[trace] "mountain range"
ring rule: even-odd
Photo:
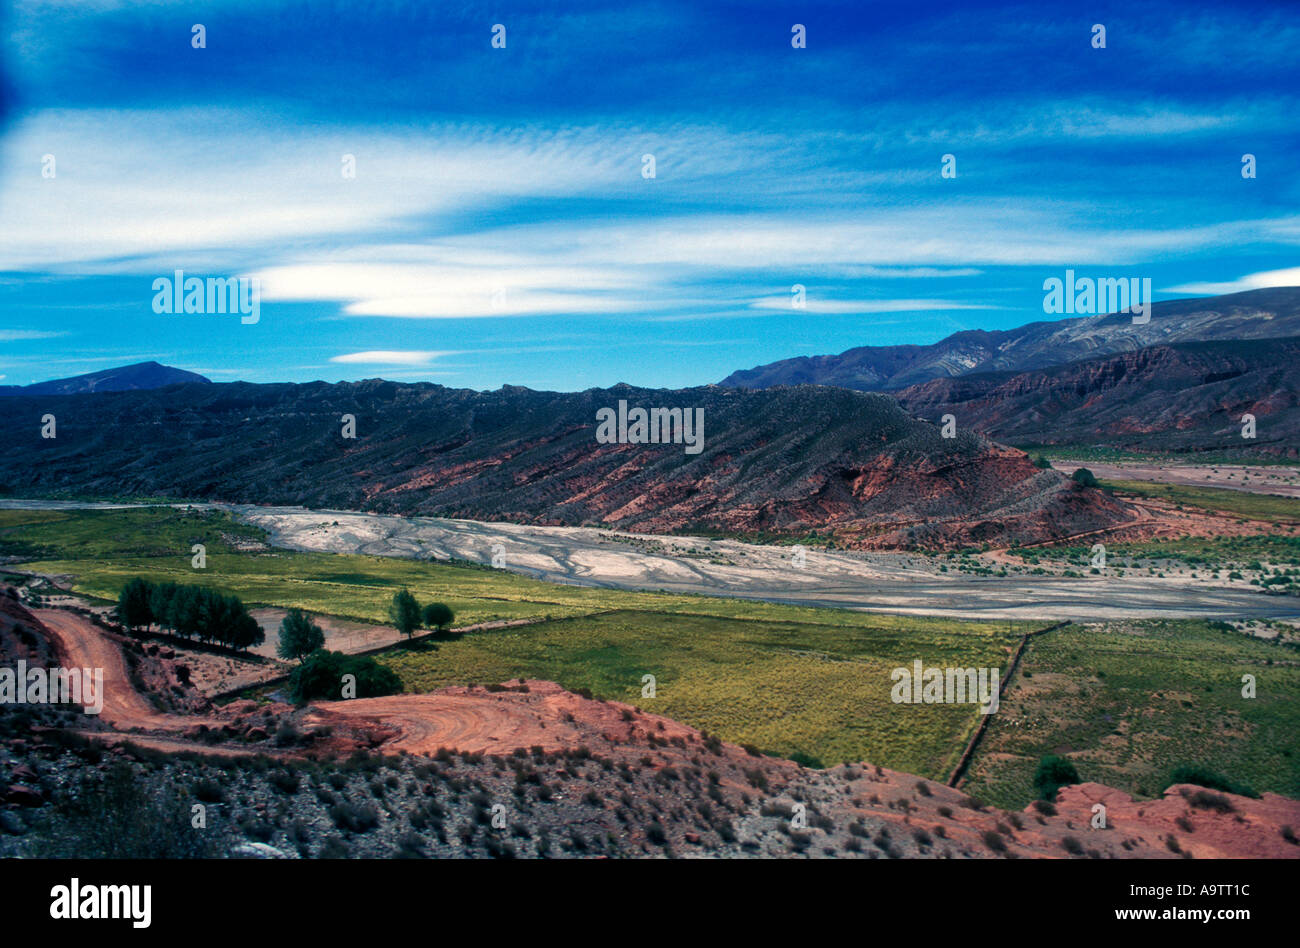
[[[1031,371],[979,373],[933,380],[891,393],[907,411],[926,419],[947,414],[994,440],[1021,445],[1083,444],[1121,449],[1178,452],[1247,452],[1295,457],[1300,441],[1300,337],[1223,342],[1218,341],[1149,346],[1135,351]],[[1254,438],[1243,438],[1245,416],[1255,417]]]
[[[992,443],[966,428],[951,437],[909,415],[890,396],[811,386],[752,391],[707,387],[679,390],[640,389],[624,386],[573,393],[538,392],[510,386],[489,393],[369,379],[355,383],[185,385],[159,390],[11,399],[0,417],[0,436],[11,449],[0,455],[0,488],[11,494],[145,496],[363,510],[552,525],[598,525],[651,532],[719,532],[792,536],[831,535],[845,547],[958,546],[984,542],[1037,542],[1128,523],[1135,512],[1100,491],[1079,487],[1058,471],[1038,470],[1024,453]],[[704,449],[693,455],[680,444],[599,443],[597,412],[620,404],[703,410]],[[42,438],[42,416],[56,416],[56,437]]]
[[[1007,331],[967,330],[932,344],[852,348],[840,354],[786,359],[730,374],[720,384],[727,387],[756,388],[803,384],[832,385],[866,391],[893,391],[938,378],[953,378],[980,372],[1008,371],[1020,372],[1138,350],[1148,346],[1197,341],[1229,341],[1300,336],[1300,287],[1277,287],[1208,298],[1177,300],[1152,304],[1149,322],[1138,325],[1130,314],[1114,314],[1035,322]]]
[[[1300,419],[1300,288],[1275,288],[1217,298],[1155,304],[1147,325],[1117,314],[1032,324],[1008,332],[962,332],[932,346],[868,347],[814,360],[788,360],[732,376],[746,384],[663,390],[618,386],[575,393],[539,392],[511,385],[490,393],[385,381],[293,384],[212,383],[200,376],[151,362],[7,391],[6,411],[0,414],[0,490],[11,494],[145,496],[348,509],[554,525],[596,525],[649,532],[708,532],[795,537],[820,534],[857,548],[1039,542],[1123,526],[1137,516],[1126,504],[1033,465],[1025,454],[998,441],[1025,445],[1080,444],[1186,452],[1213,450],[1295,455]],[[620,405],[703,413],[704,439],[698,454],[681,444],[641,444],[600,436],[599,417]],[[1255,416],[1255,438],[1242,438],[1245,415]],[[56,417],[55,437],[43,437],[47,413]],[[787,384],[811,375],[818,384]]]
[[[1011,331],[963,331],[929,346],[860,347],[835,355],[784,360],[732,374],[721,384],[750,389],[812,384],[891,393],[909,412],[934,420],[948,414],[989,438],[1017,445],[1084,445],[1139,451],[1202,452],[1297,457],[1300,449],[1300,375],[1295,367],[1300,348],[1300,287],[1278,287],[1209,298],[1155,303],[1148,323],[1136,324],[1128,313],[1031,323]],[[1256,417],[1255,437],[1243,438],[1245,415]]]

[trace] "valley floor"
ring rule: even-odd
[[[796,562],[799,547],[700,537],[635,534],[585,527],[548,527],[284,507],[193,504],[194,509],[219,509],[267,532],[271,545],[298,551],[477,562],[549,582],[603,588],[733,597],[804,606],[845,608],[890,614],[992,619],[1079,620],[1134,618],[1256,618],[1300,620],[1300,597],[1267,595],[1247,582],[1204,576],[1204,570],[1181,567],[1089,572],[1088,538],[1070,570],[1068,562],[1053,570],[1010,567],[996,552],[973,562],[919,553],[838,551],[807,547]],[[0,509],[123,509],[132,505],[73,504],[0,499]]]

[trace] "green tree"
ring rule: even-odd
[[[1040,469],[1052,469],[1051,463],[1044,455],[1038,455],[1033,462],[1035,466]]]
[[[323,631],[306,613],[298,609],[291,609],[281,623],[277,651],[280,658],[303,660],[307,655],[324,646],[325,639]]]
[[[421,623],[421,610],[418,602],[412,594],[405,588],[395,594],[389,609],[389,617],[396,628],[409,639]]]
[[[179,585],[172,600],[172,616],[176,633],[186,638],[197,638],[205,625],[203,605],[200,587]]]
[[[1080,778],[1073,762],[1056,755],[1048,755],[1041,758],[1034,776],[1034,785],[1038,790],[1041,798],[1049,801],[1054,799],[1058,790],[1062,786],[1078,783]]]
[[[265,633],[257,621],[244,608],[239,602],[239,609],[232,626],[229,644],[235,649],[246,650],[261,644],[265,641]]]
[[[141,598],[141,604],[129,606],[133,609],[143,609],[146,600],[151,618],[161,627],[181,636],[244,650],[260,644],[265,641],[265,633],[238,597],[205,587],[165,583],[148,590],[147,601],[143,591],[134,591],[131,596]],[[119,600],[119,615],[124,606]]]
[[[291,673],[289,679],[289,691],[296,701],[301,703],[315,699],[343,700],[344,675],[352,675],[355,679],[355,698],[374,697],[398,693],[402,690],[402,682],[394,672],[365,656],[351,656],[319,648],[306,657]]]
[[[260,625],[248,612],[242,601],[235,596],[225,596],[214,591],[209,591],[211,596],[210,609],[215,620],[214,639],[234,649],[245,650],[265,642],[265,634]]]
[[[175,631],[177,626],[175,612],[176,595],[179,588],[177,584],[169,582],[154,587],[150,601],[151,611],[155,620],[161,628]]]
[[[424,626],[443,632],[451,625],[455,617],[452,609],[444,603],[433,602],[424,606],[422,614]]]
[[[1074,482],[1082,486],[1094,488],[1098,486],[1098,482],[1092,472],[1086,468],[1079,468],[1073,473],[1072,478]]]
[[[116,614],[119,622],[130,631],[149,627],[155,619],[151,605],[154,590],[151,583],[141,578],[137,577],[130,580],[121,591],[116,609]]]

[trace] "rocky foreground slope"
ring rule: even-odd
[[[819,531],[849,546],[957,546],[983,542],[1035,543],[1130,524],[1134,511],[1099,492],[1076,487],[1058,472],[1037,470],[1023,453],[988,442],[959,419],[954,438],[910,416],[887,396],[816,387],[755,392],[719,389],[653,390],[624,386],[578,393],[537,392],[513,387],[484,392],[379,381],[294,385],[210,384],[100,395],[9,399],[0,418],[0,487],[13,495],[131,495],[360,510],[555,525],[605,525],[647,532],[725,532],[800,536]],[[683,443],[601,443],[596,414],[620,406],[702,412],[704,440],[696,453]],[[56,438],[41,437],[46,414],[58,420]]]

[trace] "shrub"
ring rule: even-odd
[[[422,611],[422,618],[424,626],[444,632],[454,620],[454,611],[444,603],[433,602],[425,605]]]
[[[317,858],[326,859],[347,859],[350,855],[349,851],[345,843],[338,837],[330,837],[324,842]]]
[[[143,779],[132,765],[118,759],[103,773],[81,773],[67,792],[55,798],[47,821],[36,829],[42,857],[89,859],[163,859],[210,858],[216,855],[210,833],[194,832],[191,823],[191,801],[174,788]]]
[[[1258,798],[1258,794],[1248,785],[1236,783],[1227,777],[1202,765],[1184,765],[1174,768],[1163,790],[1175,784],[1186,783],[1247,797]]]
[[[379,826],[378,812],[373,808],[368,806],[354,804],[344,801],[333,805],[329,809],[329,815],[337,828],[352,832],[367,832]]]
[[[1079,783],[1079,776],[1073,762],[1055,755],[1047,755],[1040,759],[1033,781],[1041,799],[1052,801],[1061,786]]]
[[[1220,813],[1228,813],[1233,812],[1237,809],[1232,802],[1225,796],[1205,790],[1199,790],[1189,796],[1188,801],[1194,807],[1200,809],[1210,809]]]
[[[225,797],[224,789],[216,780],[209,778],[201,778],[196,780],[193,789],[195,797],[203,803],[219,803],[224,801]]]
[[[343,676],[349,674],[355,677],[356,697],[375,697],[399,693],[402,683],[395,673],[366,656],[352,656],[321,649],[312,653],[290,674],[289,689],[295,700],[302,703],[315,699],[340,700],[343,696]]]
[[[288,795],[296,793],[300,785],[300,777],[292,771],[286,769],[274,771],[269,775],[268,781],[275,789],[284,794]]]
[[[282,719],[274,735],[273,742],[278,747],[287,747],[296,745],[302,740],[303,734],[292,721],[287,719]]]

